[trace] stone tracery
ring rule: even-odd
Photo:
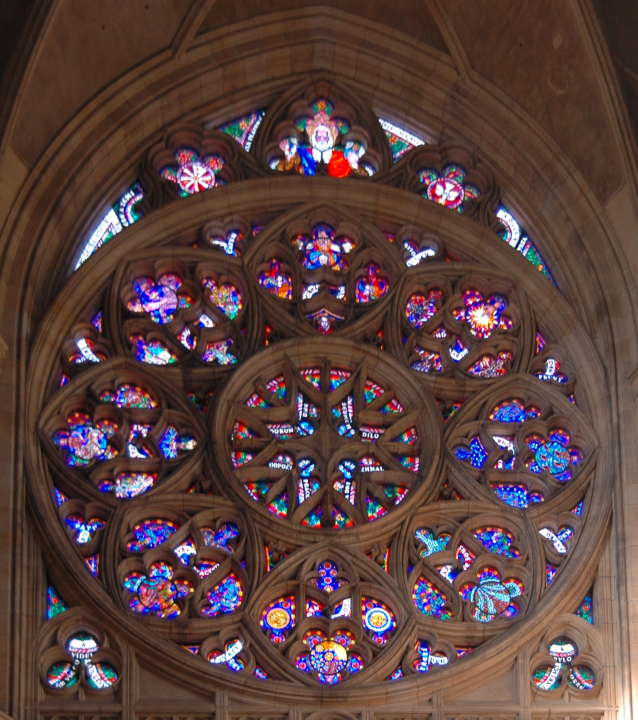
[[[502,633],[546,592],[544,562],[559,567],[576,543],[580,524],[569,509],[587,490],[595,447],[585,420],[551,385],[566,385],[539,338],[530,298],[495,271],[479,266],[417,227],[392,233],[346,208],[309,206],[290,210],[255,233],[250,222],[226,222],[201,230],[207,244],[187,249],[182,239],[118,270],[98,318],[89,316],[68,341],[64,356],[65,388],[48,407],[42,429],[71,467],[105,466],[109,475],[92,471],[85,488],[63,479],[60,486],[74,499],[60,504],[68,526],[70,502],[85,510],[74,521],[73,531],[106,538],[99,573],[123,608],[141,616],[164,637],[172,617],[188,618],[191,627],[176,644],[217,668],[291,682],[363,685],[382,676],[390,681],[438,670],[475,651],[486,638]],[[383,569],[402,591],[391,598],[381,568],[348,575],[353,591],[347,599],[314,586],[320,600],[292,589],[302,544],[312,543],[311,533],[352,533],[353,553],[370,551],[376,522],[388,540]],[[108,517],[100,528],[86,500],[98,501],[105,492],[109,507],[151,499],[164,504],[125,528]],[[270,573],[262,570],[266,534],[275,535],[273,521],[294,525],[299,536]],[[397,528],[417,510],[438,512],[437,521],[419,528],[421,548]],[[316,549],[306,562],[306,575],[344,562]],[[222,501],[218,496],[240,500],[224,522],[212,516],[208,525],[200,518]],[[174,520],[169,492],[183,493],[178,503],[184,512],[191,497],[200,501],[200,513]],[[213,412],[199,419],[185,397],[208,394]],[[214,540],[232,525],[239,534],[242,551]],[[179,410],[154,399],[153,381],[177,402]],[[124,366],[132,382],[100,380]],[[114,548],[123,544],[130,555],[115,568]],[[401,633],[411,649],[402,655],[391,636]],[[482,521],[470,522],[473,503],[484,503]],[[250,521],[256,528],[248,543],[238,529]],[[525,522],[506,506],[531,509]],[[449,498],[468,501],[460,517]],[[268,350],[261,352],[264,325],[270,329]],[[254,597],[267,600],[258,619]],[[449,457],[441,460],[438,445],[446,441]],[[51,464],[62,477],[66,474],[59,459]]]

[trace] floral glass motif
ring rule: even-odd
[[[465,202],[478,198],[480,194],[479,189],[473,185],[465,183],[466,171],[458,165],[449,164],[440,171],[430,168],[421,169],[418,174],[419,179],[426,187],[425,197],[434,202],[447,208],[463,212]]]
[[[329,639],[322,630],[310,630],[303,636],[303,643],[308,647],[309,651],[300,653],[295,660],[295,666],[303,672],[314,674],[320,683],[332,685],[341,682],[344,673],[352,674],[361,671],[364,666],[363,657],[350,650],[355,644],[355,638],[349,630],[336,631]]]
[[[515,616],[520,611],[515,599],[523,594],[525,589],[522,581],[512,578],[502,580],[500,572],[494,568],[485,568],[478,573],[476,582],[467,583],[460,588],[461,597],[470,605],[472,618],[480,622],[488,623],[500,616],[508,618]]]
[[[147,615],[153,615],[165,619],[177,617],[182,611],[178,601],[188,597],[194,590],[192,582],[185,578],[176,578],[173,567],[164,561],[158,561],[151,564],[147,574],[136,572],[129,573],[124,579],[122,584],[124,589],[130,594],[129,606],[134,612]]]
[[[457,320],[466,323],[471,334],[475,337],[483,340],[489,338],[497,330],[506,331],[512,328],[512,320],[504,314],[508,304],[506,298],[500,295],[492,295],[486,299],[477,289],[468,289],[463,294],[464,307],[456,309],[453,314]]]
[[[319,223],[313,227],[310,235],[299,234],[292,238],[292,246],[298,251],[300,260],[304,268],[310,271],[325,268],[338,272],[347,270],[349,266],[347,255],[357,247],[356,241],[348,236],[342,235],[337,237],[333,227],[325,223]]]
[[[222,156],[216,153],[201,156],[197,151],[191,148],[183,147],[175,152],[176,164],[163,167],[160,171],[161,177],[175,184],[181,197],[186,197],[213,188],[218,182],[218,176],[224,164],[224,160]]]
[[[370,163],[360,161],[366,151],[366,146],[363,141],[347,135],[350,129],[348,123],[342,118],[334,117],[334,105],[326,98],[319,98],[311,105],[312,115],[298,118],[296,122],[296,130],[306,133],[307,143],[300,143],[297,133],[293,131],[279,142],[279,148],[282,154],[271,159],[270,164],[271,169],[281,172],[294,172],[299,174],[313,176],[323,169],[330,177],[341,178],[353,175],[364,176],[374,174],[375,170]]]
[[[549,692],[556,690],[564,683],[575,690],[582,691],[592,690],[596,684],[596,677],[594,671],[586,665],[577,665],[573,663],[579,654],[576,644],[567,637],[557,637],[548,645],[547,650],[553,661],[552,665],[541,666],[535,669],[532,675],[532,683],[538,690]]]
[[[144,197],[144,192],[142,186],[139,182],[135,182],[122,194],[101,219],[97,227],[86,241],[74,267],[75,271],[83,264],[101,247],[122,231],[126,227],[138,221],[142,216],[140,205]]]
[[[80,632],[71,636],[65,644],[65,653],[71,659],[57,662],[50,666],[46,675],[46,682],[51,688],[61,689],[73,687],[81,682],[89,688],[93,690],[103,691],[111,688],[119,681],[119,675],[116,669],[109,663],[101,661],[96,663],[92,657],[100,651],[101,647],[96,637],[87,632]]]
[[[331,593],[338,589],[341,585],[341,581],[338,576],[339,572],[338,566],[333,561],[327,560],[317,565],[317,576],[314,583],[319,591],[327,593]]]

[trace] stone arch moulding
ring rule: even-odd
[[[131,352],[119,328],[144,320],[131,317],[125,288],[138,271],[135,263],[146,263],[145,273],[176,272],[170,263],[182,264],[185,279],[191,266],[207,262],[214,269],[224,267],[215,282],[233,282],[244,293],[245,306],[232,322],[242,323],[243,312],[262,299],[259,308],[283,337],[249,358],[262,345],[261,328],[249,323],[239,346],[251,349],[248,358],[236,377],[241,379],[224,382],[218,391],[222,402],[233,408],[251,392],[251,382],[266,383],[269,364],[291,387],[302,387],[291,369],[312,370],[312,358],[322,354],[317,348],[332,347],[347,375],[330,391],[320,385],[305,391],[310,401],[324,410],[342,406],[347,389],[357,410],[357,378],[366,379],[356,353],[368,354],[365,373],[382,386],[384,383],[398,394],[398,400],[407,407],[398,376],[418,387],[419,401],[433,418],[430,425],[416,426],[425,457],[435,475],[441,468],[455,468],[454,473],[464,473],[453,453],[460,442],[451,440],[444,454],[444,428],[441,419],[435,418],[437,393],[449,398],[450,389],[456,381],[463,392],[475,397],[450,420],[446,433],[455,438],[455,428],[464,423],[473,429],[485,421],[500,381],[475,379],[465,370],[450,369],[450,377],[443,382],[410,368],[410,359],[402,356],[402,341],[388,334],[384,352],[375,348],[370,334],[393,311],[398,316],[401,311],[402,288],[413,282],[428,290],[430,279],[443,287],[452,304],[437,307],[442,326],[458,328],[467,316],[457,309],[467,288],[478,286],[485,295],[492,284],[511,298],[520,293],[520,301],[511,301],[510,320],[502,326],[505,337],[511,328],[515,340],[494,340],[494,352],[513,352],[522,364],[515,366],[518,373],[543,372],[533,364],[534,324],[541,321],[542,333],[558,344],[562,362],[575,374],[577,410],[562,393],[536,379],[505,383],[507,396],[517,390],[542,416],[566,426],[583,448],[582,485],[588,507],[596,506],[600,512],[587,516],[586,533],[573,521],[574,547],[549,593],[541,585],[544,560],[548,551],[533,524],[538,507],[528,517],[520,510],[507,510],[513,514],[508,529],[520,544],[522,555],[512,563],[493,557],[489,566],[479,563],[481,569],[491,566],[501,579],[513,578],[528,589],[518,611],[525,616],[500,637],[497,629],[510,627],[502,616],[485,628],[475,623],[472,638],[477,643],[492,638],[474,654],[455,663],[456,667],[402,679],[392,687],[397,703],[409,701],[417,693],[430,692],[447,685],[446,672],[453,672],[457,683],[475,683],[479,674],[502,663],[504,653],[512,655],[536,636],[538,617],[553,617],[575,605],[592,576],[608,520],[609,496],[600,480],[609,469],[608,425],[603,413],[584,419],[589,407],[603,407],[603,373],[585,330],[577,321],[566,299],[517,255],[495,240],[492,229],[430,203],[405,189],[368,183],[364,179],[305,178],[302,185],[296,177],[261,178],[229,184],[189,198],[172,201],[152,212],[124,234],[114,238],[98,257],[70,277],[64,293],[52,303],[33,348],[26,430],[34,438],[39,432],[42,438],[41,447],[29,446],[28,462],[29,492],[38,528],[47,528],[48,541],[60,549],[60,568],[54,577],[67,598],[77,601],[88,600],[108,625],[119,624],[145,663],[157,669],[170,668],[176,678],[192,688],[206,689],[212,680],[220,687],[235,692],[240,682],[256,699],[292,703],[315,698],[320,690],[324,704],[344,705],[347,686],[347,703],[384,703],[388,689],[366,687],[365,679],[391,672],[397,664],[406,674],[418,659],[401,657],[392,637],[383,651],[388,659],[376,666],[372,660],[359,677],[346,678],[342,693],[339,686],[321,688],[282,660],[271,665],[279,679],[264,681],[212,667],[149,628],[164,628],[160,617],[146,620],[126,611],[126,598],[115,591],[120,580],[114,564],[106,572],[105,585],[91,579],[58,519],[50,494],[54,481],[65,482],[64,489],[73,489],[86,503],[100,498],[97,487],[81,480],[78,473],[73,481],[59,481],[66,471],[57,448],[47,445],[56,432],[63,433],[65,415],[74,410],[97,413],[93,417],[123,426],[132,422],[132,410],[113,411],[110,415],[95,399],[86,401],[88,385],[101,398],[108,378],[100,379],[108,369],[111,377],[129,378],[131,358],[118,367],[116,357]],[[276,252],[290,251],[290,234],[310,228],[323,214],[337,227],[355,228],[357,250],[352,253],[353,282],[357,282],[357,251],[365,258],[367,243],[390,283],[388,310],[378,314],[375,303],[385,302],[382,295],[371,303],[367,316],[353,317],[352,326],[371,349],[355,351],[347,325],[322,341],[315,340],[302,314],[281,309],[285,299],[269,299],[258,279],[266,258]],[[186,489],[173,480],[193,471],[202,448],[213,471],[208,489],[226,496],[226,501],[209,495],[184,495],[183,509],[188,509],[187,497],[214,508],[234,499],[225,485],[234,471],[215,458],[215,453],[224,452],[229,430],[205,415],[190,423],[199,449],[169,476],[158,470],[158,485],[131,501],[118,501],[111,494],[101,498],[111,514],[107,533],[105,563],[122,550],[122,540],[118,540],[116,530],[128,508],[145,508],[170,497],[163,494],[163,482],[168,489]],[[74,328],[82,326],[92,297],[104,304],[105,339],[102,352],[111,358],[73,376],[68,385],[55,393],[60,352],[65,352],[60,338],[74,337]],[[183,392],[191,381],[226,378],[224,366],[208,369],[182,354],[174,369],[138,365],[140,375],[159,398],[166,383],[166,416],[179,428],[177,411],[186,402],[171,393]],[[256,570],[263,561],[254,547],[270,535],[291,546],[294,555],[302,537],[319,560],[321,548],[316,539],[327,536],[328,527],[315,530],[305,526],[293,531],[275,516],[266,521],[263,512],[243,550],[254,579],[243,578],[244,591],[250,594],[257,583],[271,582]],[[273,217],[249,243],[241,259],[229,258],[207,245],[204,228],[230,217],[250,218],[267,208]],[[397,247],[383,236],[382,228],[410,226],[435,234],[452,262],[435,259],[412,270],[400,270],[404,261]],[[379,599],[387,603],[403,626],[396,633],[413,634],[412,640],[425,638],[444,657],[455,637],[459,644],[462,630],[453,631],[437,645],[432,617],[419,617],[407,586],[399,599],[389,588]],[[364,578],[367,571],[373,576],[372,561],[365,556],[372,546],[370,534],[377,526],[391,545],[400,541],[391,539],[395,524],[391,521],[395,511],[405,517],[410,500],[381,520],[337,531],[348,536],[360,555],[354,565]],[[261,608],[251,606],[249,597],[239,634],[254,656],[243,661],[250,667],[269,652],[257,619]],[[316,454],[318,463],[324,462],[320,453],[342,457],[337,435],[348,438],[349,430],[323,433],[323,420],[316,420],[316,436],[330,438],[310,447],[307,443],[303,452]],[[581,498],[571,496],[567,485],[565,501],[551,499],[557,518],[548,522],[553,533],[565,522],[563,513]],[[196,587],[188,612],[201,612],[205,595],[217,580],[205,579]],[[294,583],[293,557],[273,571],[272,582]],[[451,602],[450,613],[458,622],[472,622],[462,601]],[[491,463],[508,462],[508,457],[489,443],[489,437],[479,434],[486,444]],[[258,517],[249,502],[235,503],[239,526],[245,518]],[[230,618],[217,643],[201,644],[215,654],[220,642],[233,642]],[[441,520],[446,515],[439,509],[436,522],[446,522],[460,541],[465,531],[455,518]],[[424,474],[423,489],[414,490],[414,498],[435,497],[434,489]],[[367,662],[373,653],[365,638],[351,631],[362,648],[361,657]],[[271,397],[277,420],[270,420],[265,410],[258,423],[287,422]],[[561,487],[548,475],[545,492],[561,498]],[[277,591],[256,590],[255,601],[262,598],[264,604],[276,599]],[[485,504],[476,505],[482,528],[491,516]],[[194,303],[209,301],[194,284],[189,291]],[[158,547],[144,563],[167,562]],[[389,569],[396,579],[406,572],[392,559]],[[478,579],[466,568],[469,598]],[[373,424],[373,409],[356,421],[356,425]],[[214,442],[206,446],[204,426],[210,424]],[[493,506],[495,523],[506,509],[497,502]],[[291,253],[286,262],[291,267],[305,261]],[[450,503],[471,515],[472,503]],[[130,563],[122,565],[121,573],[142,571]],[[527,399],[527,385],[537,386],[537,397]],[[530,568],[521,568],[522,558],[536,557]],[[318,622],[327,636],[332,632],[328,620]],[[548,430],[539,420],[534,426],[537,436]],[[509,276],[520,278],[516,288],[507,285]],[[201,557],[211,563],[221,564],[214,554]],[[295,292],[300,293],[305,280],[297,277]],[[316,282],[331,282],[333,276],[317,276]],[[406,551],[397,549],[395,557],[407,559]],[[154,443],[159,442],[159,430],[150,432]],[[123,447],[114,435],[113,447],[119,451]],[[424,569],[424,578],[434,584],[436,580]],[[299,682],[294,687],[284,679],[291,676]],[[592,424],[591,435],[579,425]],[[240,579],[243,571],[238,565],[233,571]],[[311,630],[313,615],[303,620]],[[344,444],[346,453],[356,453],[353,447]],[[492,495],[481,496],[489,505]],[[183,645],[191,635],[181,635]],[[302,446],[297,438],[290,446]],[[198,269],[193,277],[204,278]],[[216,325],[225,327],[222,317]],[[473,541],[465,540],[467,550]]]

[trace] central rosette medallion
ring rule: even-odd
[[[434,404],[392,357],[338,338],[283,343],[249,360],[227,386],[220,400],[216,428],[225,432],[217,460],[230,464],[238,496],[277,518],[307,528],[348,528],[384,518],[416,494],[428,493],[425,479],[438,461],[440,425]]]

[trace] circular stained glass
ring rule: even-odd
[[[276,630],[281,630],[287,627],[291,621],[291,615],[286,609],[279,607],[270,610],[266,616],[266,620],[269,625]]]
[[[310,664],[315,671],[324,675],[334,676],[344,670],[348,662],[348,654],[346,648],[342,645],[332,640],[326,640],[315,645],[310,652]]]
[[[188,194],[192,194],[212,188],[215,183],[215,176],[212,170],[202,163],[195,161],[186,164],[180,167],[177,177],[177,181],[180,188]]]
[[[242,500],[259,507],[264,514],[301,528],[338,530],[351,528],[386,518],[413,498],[431,491],[429,476],[438,454],[439,425],[433,402],[390,357],[339,339],[306,342],[304,352],[297,352],[297,344],[285,343],[247,362],[226,388],[219,406],[217,428],[225,427],[225,456],[236,481],[232,486]]]

